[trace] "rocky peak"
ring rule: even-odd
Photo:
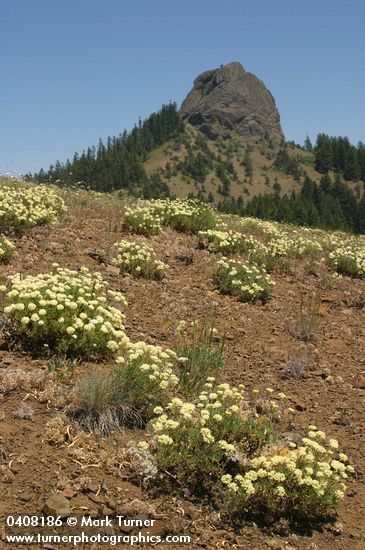
[[[273,97],[261,81],[254,75],[245,71],[240,62],[232,62],[216,69],[205,71],[195,79],[193,87],[181,105],[180,113],[185,121],[191,124],[212,139],[226,136],[230,131],[234,131],[244,137],[273,135],[278,138],[282,138],[283,134],[280,124],[280,117]]]

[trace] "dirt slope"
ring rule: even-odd
[[[338,524],[310,530],[305,527],[295,533],[284,530],[280,535],[247,523],[236,533],[222,523],[217,512],[184,498],[151,495],[129,479],[129,466],[122,451],[129,441],[144,437],[140,432],[127,430],[104,440],[97,435],[89,436],[79,433],[69,420],[59,423],[53,431],[46,424],[62,414],[63,401],[61,396],[57,405],[57,389],[52,398],[27,389],[18,389],[0,396],[0,438],[1,492],[0,517],[9,512],[39,514],[48,496],[59,490],[67,497],[75,514],[112,515],[123,512],[134,514],[153,513],[159,520],[154,528],[156,533],[189,534],[192,538],[191,548],[231,548],[254,550],[269,548],[293,550],[340,549],[359,550],[365,546],[363,523],[365,511],[365,491],[363,479],[365,461],[363,452],[365,377],[365,281],[353,281],[347,278],[336,280],[331,288],[324,287],[319,277],[308,275],[300,264],[289,274],[273,274],[276,284],[273,298],[265,305],[244,304],[218,293],[211,278],[216,257],[205,250],[198,250],[196,239],[169,230],[150,240],[158,256],[170,265],[166,280],[155,282],[123,278],[91,258],[89,253],[97,250],[108,256],[113,243],[121,237],[119,207],[110,201],[102,205],[90,201],[82,203],[71,193],[67,197],[69,215],[52,227],[36,228],[15,241],[16,251],[10,265],[0,268],[3,276],[20,271],[26,275],[49,271],[53,262],[72,268],[83,266],[100,271],[113,288],[124,293],[128,302],[126,328],[132,339],[169,346],[174,344],[174,328],[180,319],[191,320],[202,318],[209,312],[214,312],[219,335],[227,334],[226,368],[220,374],[220,380],[253,387],[270,386],[287,394],[296,410],[295,427],[299,430],[312,422],[338,440],[357,472],[357,476],[349,481],[348,493],[339,509]],[[289,322],[299,313],[300,293],[319,292],[323,303],[321,323],[311,344],[300,343],[286,330]],[[46,369],[47,359],[33,359],[20,351],[10,350],[2,339],[0,349],[0,369]],[[287,362],[309,353],[308,365],[303,379],[283,378],[282,372]],[[13,418],[22,402],[33,410],[33,420]],[[67,383],[71,384],[89,365],[79,365]],[[188,266],[176,257],[193,253],[193,262]],[[185,548],[182,544],[168,548]],[[141,545],[134,548],[153,548]]]

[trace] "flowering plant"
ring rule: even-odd
[[[263,269],[251,264],[247,264],[231,259],[224,258],[218,261],[218,266],[216,278],[219,289],[224,293],[239,296],[242,301],[254,301],[258,299],[267,300],[271,293],[275,283]]]
[[[12,242],[5,237],[4,236],[0,236],[0,262],[3,263],[8,263],[10,260],[13,251],[15,247]]]
[[[117,256],[113,260],[113,264],[120,268],[121,273],[128,273],[135,277],[142,277],[150,279],[158,279],[162,277],[163,273],[169,267],[164,262],[155,259],[153,249],[147,246],[143,246],[136,243],[132,243],[128,241],[123,240],[114,244],[118,252]]]
[[[37,225],[44,225],[54,223],[58,214],[62,213],[65,209],[64,201],[50,188],[44,185],[30,186],[25,186],[18,184],[11,186],[0,186],[0,228],[3,230],[10,230],[23,231]]]
[[[265,415],[259,416],[254,408],[249,406],[245,400],[244,387],[235,388],[227,384],[214,385],[214,377],[209,377],[196,402],[185,402],[176,396],[165,408],[157,407],[154,411],[157,416],[152,422],[154,434],[154,443],[157,448],[157,462],[162,470],[167,470],[175,474],[180,482],[184,481],[194,485],[207,481],[217,481],[226,468],[235,464],[241,453],[251,452],[256,448],[271,440],[274,432],[273,425],[276,411],[265,409]]]
[[[314,426],[309,426],[308,437],[302,438],[302,444],[298,447],[293,443],[269,455],[261,455],[252,459],[246,472],[233,477],[229,474],[222,475],[221,481],[226,486],[227,496],[226,503],[230,510],[242,513],[247,510],[259,512],[265,510],[277,515],[319,516],[337,504],[344,496],[345,486],[344,481],[354,469],[347,464],[347,456],[343,453],[337,453],[338,441],[331,439],[326,443],[326,435]]]
[[[125,348],[124,354],[119,356],[116,361],[119,366],[116,372],[115,386],[119,400],[125,405],[138,412],[142,421],[149,420],[153,415],[153,411],[156,406],[165,405],[171,399],[172,391],[178,384],[178,379],[174,371],[174,365],[177,355],[171,350],[141,342],[134,343],[129,342]]]
[[[256,250],[262,245],[251,236],[246,236],[239,232],[230,230],[226,231],[212,230],[207,230],[205,231],[199,231],[199,235],[200,243],[204,246],[210,247],[215,251],[220,251],[224,253],[245,252],[252,250]]]
[[[163,219],[155,212],[150,207],[146,206],[147,207],[140,207],[133,209],[126,209],[123,222],[123,225],[126,229],[138,234],[148,237],[159,234],[162,230]]]
[[[108,304],[108,299],[125,306],[126,302],[121,293],[107,289],[99,273],[91,274],[86,267],[79,272],[67,269],[57,268],[54,273],[40,274],[36,276],[29,275],[23,278],[19,273],[9,278],[9,290],[5,284],[0,289],[6,293],[4,312],[8,315],[11,327],[22,342],[34,349],[45,348],[54,351],[86,357],[99,356],[106,358],[114,355],[119,346],[127,341],[124,330],[123,322],[124,316],[119,309]]]
[[[340,247],[329,253],[328,262],[331,268],[340,273],[354,277],[361,278],[365,276],[365,247],[348,244]]]

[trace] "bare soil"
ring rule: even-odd
[[[59,492],[67,498],[75,515],[151,515],[158,520],[150,533],[188,534],[193,538],[189,548],[232,548],[254,550],[269,548],[293,550],[339,549],[352,550],[365,548],[364,516],[365,504],[363,439],[364,435],[365,359],[365,280],[337,279],[330,288],[326,288],[318,274],[307,274],[299,263],[290,274],[272,274],[276,284],[273,296],[265,305],[240,303],[233,298],[219,294],[212,279],[216,256],[197,247],[197,239],[169,230],[150,240],[158,256],[170,265],[166,278],[158,282],[132,279],[118,275],[105,264],[99,264],[89,254],[96,251],[108,256],[112,246],[122,235],[107,212],[97,208],[83,208],[75,203],[70,205],[69,219],[50,227],[35,228],[25,235],[13,239],[16,249],[10,264],[1,268],[3,275],[15,273],[34,274],[51,270],[52,263],[57,262],[64,267],[77,268],[83,265],[101,272],[113,289],[122,291],[127,299],[126,328],[130,338],[169,347],[175,342],[174,330],[179,320],[203,319],[210,311],[215,315],[218,334],[227,336],[226,367],[219,375],[221,380],[250,387],[271,387],[286,393],[296,411],[294,424],[299,434],[312,422],[336,439],[356,469],[356,475],[349,480],[347,494],[338,510],[337,522],[317,526],[303,525],[294,530],[283,525],[282,532],[248,522],[234,529],[225,523],[216,510],[185,495],[152,495],[130,477],[130,469],[124,451],[129,442],[143,438],[144,432],[124,430],[105,440],[97,434],[83,434],[66,417],[52,435],[45,424],[63,415],[63,400],[40,395],[36,390],[19,389],[0,395],[0,487],[1,491],[0,516],[2,525],[5,513],[41,514],[45,502],[51,494]],[[318,291],[322,301],[320,324],[311,342],[300,342],[287,329],[299,313],[300,295]],[[20,350],[10,350],[3,338],[0,343],[0,369],[47,369],[47,358],[33,358]],[[289,362],[306,354],[309,360],[302,379],[283,377],[283,371]],[[33,410],[33,420],[13,418],[23,401]],[[79,365],[67,380],[70,385],[89,365]],[[189,265],[176,257],[193,254],[193,262]],[[50,383],[59,384],[54,375],[49,375]],[[169,545],[168,548],[185,548],[187,545]],[[107,546],[88,545],[84,548],[103,548]],[[134,548],[154,548],[151,544]],[[46,545],[38,548],[54,548],[58,546]],[[2,538],[0,548],[6,547]]]

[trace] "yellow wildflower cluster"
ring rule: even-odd
[[[155,200],[147,202],[144,206],[139,206],[134,209],[127,209],[125,213],[124,222],[125,227],[137,233],[147,236],[155,235],[161,232],[163,226],[170,226],[179,231],[194,233],[198,233],[198,231],[213,228],[216,222],[214,209],[209,205],[204,204],[194,200]]]
[[[159,215],[149,206],[142,206],[134,209],[126,209],[124,216],[123,224],[125,228],[138,234],[148,237],[159,234],[162,230],[163,226],[163,218]]]
[[[187,200],[176,200],[172,202],[168,202],[168,206],[165,211],[166,221],[165,223],[178,231],[196,234],[201,231],[215,228],[216,222],[216,213],[213,207],[195,200],[185,199]]]
[[[119,356],[116,360],[117,364],[125,365],[133,363],[134,366],[138,365],[139,370],[147,374],[148,378],[152,381],[157,382],[160,389],[165,389],[169,386],[173,387],[177,385],[178,379],[173,370],[173,364],[176,359],[175,352],[167,348],[165,349],[160,346],[151,345],[142,341],[137,343],[129,342],[125,349],[125,354]]]
[[[309,239],[302,236],[293,234],[292,236],[283,233],[277,235],[270,239],[266,245],[267,250],[266,254],[271,257],[297,257],[297,258],[312,254],[319,253],[323,250],[321,246],[318,242]]]
[[[158,406],[164,405],[171,399],[172,393],[178,383],[178,379],[174,372],[174,363],[176,360],[176,355],[171,349],[164,349],[159,346],[150,345],[144,342],[128,342],[124,349],[124,353],[115,360],[120,367],[116,371],[118,390],[124,402],[140,414],[144,420],[150,419],[154,415],[153,410]]]
[[[10,259],[13,251],[15,247],[11,241],[5,237],[4,236],[0,236],[0,262],[3,263],[7,263]]]
[[[211,480],[216,476],[216,482],[231,464],[238,461],[238,457],[252,449],[260,448],[272,440],[274,432],[273,427],[277,413],[267,400],[263,401],[262,414],[258,414],[256,406],[245,398],[244,386],[232,387],[228,383],[216,384],[214,377],[208,377],[203,389],[194,401],[188,402],[176,396],[164,407],[158,406],[153,411],[156,416],[152,421],[153,435],[153,445],[156,449],[159,467],[176,473],[180,481],[192,482],[192,475],[196,481],[208,473]]]
[[[348,243],[348,244],[335,249],[334,251],[329,253],[328,262],[331,268],[340,273],[354,277],[361,278],[365,276],[365,246],[360,246],[353,243]]]
[[[51,188],[42,185],[32,186],[23,186],[14,184],[14,186],[2,186],[0,189],[0,229],[5,230],[14,229],[18,231],[24,230],[37,225],[45,225],[55,222],[57,215],[65,210],[64,202]]]
[[[258,299],[265,300],[269,297],[275,284],[263,268],[259,268],[253,264],[247,264],[231,259],[224,258],[218,261],[217,278],[218,286],[222,292],[230,295],[239,296],[242,301],[254,301]]]
[[[200,243],[204,246],[210,248],[214,251],[220,251],[226,253],[245,252],[258,249],[263,245],[251,236],[246,236],[236,231],[230,230],[227,231],[211,230],[206,231],[200,231],[199,234]]]
[[[46,347],[53,350],[85,356],[99,355],[106,356],[113,356],[120,345],[126,341],[123,323],[124,316],[119,309],[107,304],[108,299],[125,306],[126,302],[121,293],[107,289],[99,273],[91,274],[87,268],[81,268],[80,272],[67,269],[57,268],[54,273],[49,273],[23,277],[19,274],[9,277],[10,291],[4,284],[0,290],[7,292],[4,311],[9,317],[15,331],[25,343],[33,347]]]
[[[124,240],[114,244],[118,252],[117,256],[113,260],[113,264],[120,268],[121,273],[128,273],[135,277],[144,277],[150,279],[159,279],[168,267],[168,265],[161,261],[154,258],[153,248]]]
[[[312,515],[318,515],[335,505],[344,497],[346,487],[343,481],[355,470],[347,464],[347,456],[343,453],[338,453],[338,442],[332,438],[327,442],[324,432],[317,430],[316,426],[310,426],[308,436],[302,439],[302,444],[298,448],[294,443],[269,455],[262,455],[251,459],[249,469],[244,473],[233,477],[229,474],[222,475],[221,480],[227,489],[229,505],[242,511],[248,507],[258,510],[266,509],[279,514],[284,510],[289,514]]]
[[[235,441],[244,438],[246,425],[244,419],[240,417],[241,410],[240,405],[244,398],[243,388],[234,388],[228,384],[214,385],[214,378],[210,377],[196,402],[187,402],[177,397],[173,398],[165,409],[158,407],[153,411],[157,416],[152,421],[155,443],[157,447],[157,460],[161,467],[177,471],[180,477],[185,478],[194,472],[196,476],[203,474],[211,473],[215,470],[219,472],[223,464],[232,459],[235,448]]]

